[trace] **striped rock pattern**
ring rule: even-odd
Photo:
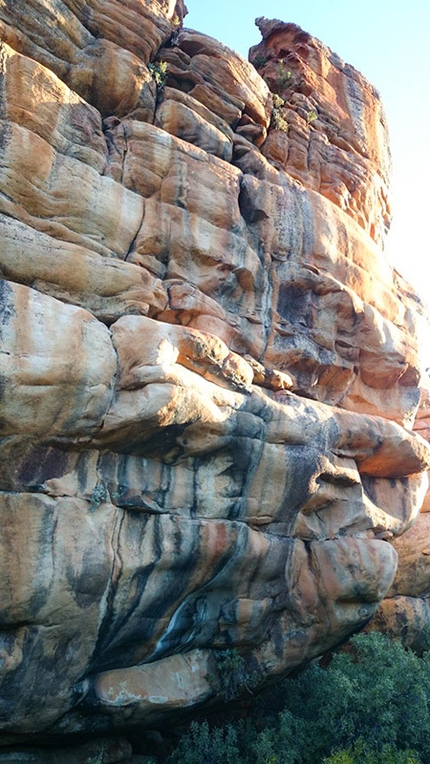
[[[399,640],[406,648],[411,648],[419,653],[429,649],[430,638],[430,492],[429,489],[424,498],[420,514],[417,518],[415,524],[403,534],[392,541],[398,555],[398,567],[394,581],[376,613],[369,623],[368,630],[378,630],[387,633],[393,638]],[[414,431],[430,442],[430,380],[427,374],[423,379],[421,391],[421,403],[414,425]]]
[[[430,450],[425,440],[410,431],[419,403],[418,337],[425,316],[417,298],[384,258],[380,242],[390,219],[386,196],[389,160],[384,118],[376,91],[355,70],[295,26],[259,20],[263,41],[249,63],[214,39],[182,27],[184,4],[157,0],[0,0],[0,262],[1,288],[0,511],[3,530],[0,561],[0,724],[3,746],[59,742],[51,762],[62,761],[61,736],[90,732],[96,742],[76,760],[130,761],[129,744],[102,742],[111,731],[160,726],[226,701],[220,661],[235,648],[256,690],[332,647],[368,622],[394,580],[398,553],[389,540],[402,534],[416,519],[425,494]],[[234,696],[247,695],[248,685],[233,675]],[[48,761],[48,753],[28,752],[28,761]]]

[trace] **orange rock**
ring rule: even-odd
[[[390,167],[386,122],[378,94],[365,78],[320,42],[295,25],[261,18],[256,21],[264,40],[250,50],[250,57],[275,94],[279,94],[284,102],[281,110],[288,125],[288,148],[280,155],[273,140],[263,148],[263,154],[307,187],[317,191],[349,214],[379,243],[390,223],[390,211],[387,201],[387,189]]]
[[[182,0],[32,0],[0,5],[0,65],[4,87],[0,171],[0,380],[0,511],[3,533],[0,548],[0,744],[42,743],[49,736],[109,733],[120,727],[162,725],[220,701],[210,680],[218,652],[236,646],[261,688],[338,644],[375,615],[388,628],[401,617],[411,645],[428,623],[426,514],[411,531],[426,494],[429,457],[426,393],[421,394],[419,340],[426,317],[420,302],[383,255],[381,243],[390,215],[387,194],[389,157],[382,106],[374,88],[327,48],[293,25],[259,20],[264,41],[251,53],[255,66],[210,37],[182,28]],[[128,744],[92,740],[78,755],[128,761]]]

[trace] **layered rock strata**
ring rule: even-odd
[[[410,431],[419,402],[418,334],[423,312],[418,300],[387,262],[379,244],[389,221],[387,194],[389,158],[384,118],[378,95],[366,80],[320,43],[292,25],[259,20],[264,42],[251,53],[255,66],[210,37],[182,28],[183,3],[135,0],[30,0],[0,0],[1,66],[0,246],[1,296],[1,426],[0,511],[2,516],[0,718],[3,745],[36,744],[79,733],[99,738],[117,729],[157,727],[223,701],[218,658],[235,648],[258,689],[327,650],[367,623],[392,583],[397,567],[397,550],[386,541],[403,533],[416,519],[425,494],[430,450],[425,440]],[[107,761],[129,760],[130,750],[122,742],[103,753]]]

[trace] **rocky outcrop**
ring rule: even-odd
[[[342,209],[362,227],[375,242],[381,243],[390,223],[390,210],[387,198],[390,169],[390,157],[387,145],[385,116],[377,93],[361,75],[320,42],[295,25],[262,18],[256,20],[264,40],[251,50],[251,59],[276,95],[275,104],[277,111],[274,122],[280,129],[272,131],[261,152],[279,169],[283,169],[307,188],[316,191]],[[284,129],[280,119],[287,123],[288,129]]]
[[[418,333],[424,310],[384,257],[380,242],[390,219],[386,195],[390,161],[383,115],[378,95],[365,79],[317,41],[294,26],[259,20],[263,41],[250,55],[255,67],[217,41],[182,27],[182,2],[35,0],[25,4],[0,1],[2,89],[0,182],[1,372],[0,512],[2,516],[0,718],[4,745],[60,743],[64,735],[91,734],[98,752],[107,763],[131,758],[127,743],[103,740],[111,731],[160,726],[224,701],[219,660],[235,648],[256,690],[330,648],[367,623],[392,584],[397,565],[396,546],[386,542],[402,534],[416,519],[425,494],[430,451],[427,441],[410,431],[419,403]],[[236,682],[235,695],[248,694],[247,685]]]
[[[374,617],[369,623],[368,630],[378,630],[387,633],[394,639],[400,640],[405,647],[411,648],[419,653],[429,649],[430,641],[430,517],[430,491],[427,491],[422,504],[421,513],[417,518],[415,524],[392,543],[398,554],[398,567],[394,581]],[[429,442],[430,438],[430,379],[426,374],[422,380],[421,401],[413,429]]]

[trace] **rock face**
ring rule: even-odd
[[[401,641],[404,646],[411,648],[418,652],[429,649],[430,639],[430,514],[430,491],[427,491],[422,507],[422,513],[418,517],[415,524],[392,543],[398,554],[398,569],[393,583],[374,617],[370,622],[368,628],[386,632],[393,638]],[[430,379],[428,375],[423,379],[421,391],[421,403],[413,429],[429,442],[430,438]]]
[[[380,245],[391,214],[386,200],[390,158],[379,96],[360,74],[296,26],[259,19],[263,42],[250,53],[255,67],[214,39],[182,27],[183,2],[131,0],[0,0],[1,130],[0,185],[1,355],[1,610],[0,721],[3,745],[52,743],[69,734],[103,735],[136,726],[154,728],[223,701],[219,658],[234,648],[260,688],[332,647],[368,621],[394,580],[398,552],[387,540],[402,534],[416,518],[425,495],[430,450],[425,440],[410,431],[420,401],[418,336],[423,314],[419,301],[386,261]],[[104,762],[129,761],[129,746],[100,743]]]

